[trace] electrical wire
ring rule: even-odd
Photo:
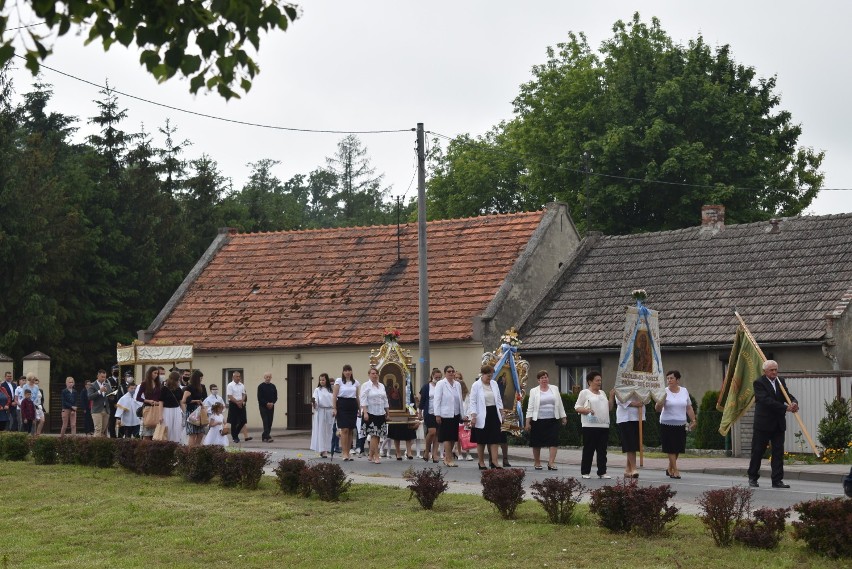
[[[602,173],[564,166],[541,161],[526,159],[518,154],[503,150],[490,145],[486,147],[489,151],[529,163],[553,168],[562,171],[619,180],[639,182],[643,183],[676,186],[709,189],[728,189],[736,191],[760,192],[769,191],[806,191],[810,188],[756,188],[721,186],[659,180],[651,180],[640,178]],[[456,139],[434,131],[427,131],[428,133],[452,142]],[[819,188],[819,191],[852,191],[852,188]]]
[[[136,96],[113,88],[104,86],[45,65],[40,63],[40,67],[91,86],[146,103],[176,111],[213,120],[246,126],[292,132],[334,134],[381,134],[411,132],[416,130],[415,128],[397,129],[357,130],[315,129],[290,127],[257,123],[222,117],[181,108]],[[15,54],[18,58],[25,59],[22,55]]]

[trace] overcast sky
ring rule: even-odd
[[[175,79],[160,85],[138,65],[139,52],[116,45],[106,54],[98,43],[84,47],[82,37],[61,37],[46,65],[97,84],[108,81],[117,90],[149,100],[220,117],[277,126],[329,130],[408,129],[423,121],[427,130],[450,136],[465,133],[479,135],[513,114],[511,102],[534,65],[546,61],[545,48],[567,40],[568,31],[585,32],[593,48],[612,35],[612,24],[639,11],[646,22],[655,15],[675,42],[684,43],[701,33],[710,46],[730,44],[736,61],[754,67],[760,77],[777,76],[781,104],[804,129],[799,144],[827,152],[823,167],[826,188],[852,188],[849,88],[849,30],[852,2],[670,2],[458,1],[383,1],[355,2],[311,0],[300,4],[302,15],[288,30],[263,37],[258,58],[261,70],[248,96],[227,103],[216,95],[190,95],[187,82]],[[209,154],[238,189],[246,179],[249,163],[268,157],[282,162],[274,172],[283,181],[321,166],[344,135],[298,133],[229,124],[184,113],[120,96],[120,104],[129,111],[125,130],[138,130],[141,124],[161,142],[158,130],[168,117],[179,129],[178,136],[193,141],[187,157]],[[393,195],[416,195],[414,132],[360,135],[378,172],[383,173]],[[97,88],[45,69],[44,80],[54,86],[53,110],[87,119],[96,114]],[[822,191],[807,213],[822,214],[852,212],[852,191]],[[29,90],[33,78],[20,69],[12,74],[18,95]],[[92,132],[91,126],[81,123],[80,138]]]

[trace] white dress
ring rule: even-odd
[[[221,428],[224,423],[224,415],[220,414],[211,414],[209,417],[209,429],[203,440],[203,445],[215,445],[227,447],[229,443],[229,435],[221,435],[220,432]]]
[[[317,387],[314,391],[312,397],[317,402],[317,407],[312,418],[312,432],[310,445],[309,449],[319,452],[329,452],[331,449],[332,427],[334,422],[334,418],[332,414],[333,394],[328,389]]]

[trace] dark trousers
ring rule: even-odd
[[[784,447],[785,431],[764,431],[755,429],[753,435],[750,462],[748,472],[749,479],[756,480],[760,477],[760,464],[768,444],[771,444],[771,479],[773,484],[783,482]]]
[[[266,440],[271,438],[271,429],[273,421],[274,415],[274,409],[269,409],[264,405],[259,405],[259,410],[262,421],[263,427],[262,440]]]
[[[118,438],[139,438],[140,432],[140,425],[134,426],[121,426],[118,430]]]
[[[109,438],[117,438],[117,423],[116,425],[117,418],[115,415],[111,414],[108,421],[107,431]]]
[[[238,441],[240,432],[241,432],[247,421],[247,415],[245,407],[238,407],[234,402],[229,402],[228,421],[231,426],[231,435],[234,441]]]
[[[10,407],[8,411],[9,418],[9,422],[7,427],[9,431],[18,431],[20,427],[19,426],[19,410],[16,405],[15,407]]]
[[[607,448],[609,436],[609,429],[596,427],[582,427],[583,443],[581,465],[581,474],[590,474],[591,470],[593,454],[597,456],[597,475],[601,476],[607,472]]]
[[[84,410],[84,434],[90,434],[94,433],[94,424],[91,412],[90,410]]]
[[[22,420],[21,431],[26,433],[33,434],[33,429],[34,421]]]

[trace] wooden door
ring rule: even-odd
[[[287,429],[294,430],[310,430],[312,426],[312,418],[311,395],[313,391],[313,379],[310,365],[294,364],[288,364],[287,369]]]

